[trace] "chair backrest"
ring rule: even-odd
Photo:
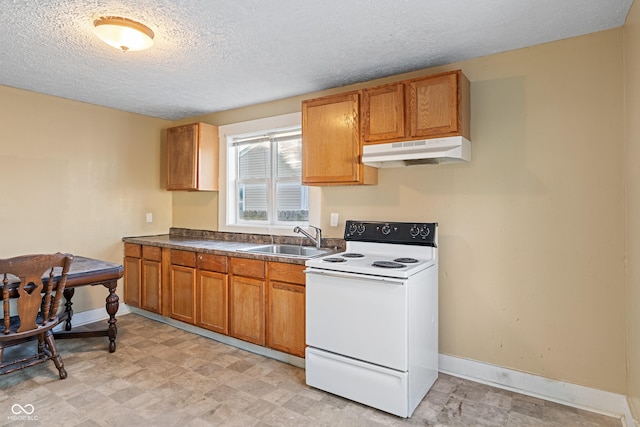
[[[3,325],[0,329],[0,333],[9,334],[22,334],[36,331],[40,326],[44,326],[56,319],[58,309],[73,258],[71,254],[58,253],[54,254],[44,254],[26,255],[5,259],[0,259],[0,277],[2,281],[3,313]],[[17,298],[16,306],[19,323],[15,322],[16,315],[11,316],[10,298]],[[10,320],[14,316],[14,323]],[[58,275],[59,279],[55,280]]]

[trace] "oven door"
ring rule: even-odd
[[[408,371],[408,348],[407,287],[402,279],[397,279],[308,268],[306,272],[306,341],[309,346],[355,359],[401,371]]]

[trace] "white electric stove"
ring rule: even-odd
[[[438,372],[438,280],[437,223],[376,222],[350,221],[345,226],[346,252],[308,260],[306,264],[306,384],[403,417],[409,417],[436,380]]]

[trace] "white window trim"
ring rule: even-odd
[[[227,204],[228,179],[227,168],[228,155],[227,150],[229,136],[263,131],[269,129],[283,128],[301,125],[301,112],[283,115],[219,126],[220,153],[219,160],[220,176],[219,174],[220,185],[218,205],[218,230],[226,232],[236,232],[258,234],[299,235],[293,232],[293,226],[285,225],[270,225],[272,226],[247,224],[238,225],[229,223]],[[309,186],[309,225],[320,225],[321,199],[320,188]]]

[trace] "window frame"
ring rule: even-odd
[[[234,216],[230,210],[235,208],[229,200],[229,193],[234,192],[233,183],[230,173],[234,173],[233,167],[229,167],[230,157],[228,147],[228,138],[233,136],[263,132],[274,129],[281,129],[301,126],[301,112],[282,115],[248,121],[233,123],[219,126],[220,150],[219,164],[220,168],[220,189],[218,195],[218,231],[261,234],[298,235],[292,232],[296,225],[306,227],[310,224],[319,224],[321,203],[320,188],[308,186],[308,202],[309,216],[307,222],[293,222],[285,224],[268,224],[234,223]]]
[[[298,221],[284,221],[279,219],[280,206],[278,202],[278,192],[280,184],[292,183],[297,187],[302,187],[306,190],[300,195],[302,200],[307,201],[307,211],[308,209],[308,187],[302,185],[301,176],[279,176],[279,165],[280,155],[279,144],[287,142],[287,138],[301,141],[302,137],[301,125],[283,128],[273,129],[263,132],[227,136],[228,161],[227,165],[229,172],[226,176],[229,181],[228,189],[234,189],[227,194],[227,203],[230,208],[228,212],[229,222],[241,226],[245,225],[254,226],[264,225],[269,226],[281,226],[285,227],[296,226],[308,227],[308,220]],[[237,199],[242,185],[263,185],[266,189],[266,206],[267,218],[263,220],[249,220],[241,218],[239,206],[241,201]],[[268,172],[264,178],[255,177],[242,179],[239,166],[241,159],[241,147],[246,147],[256,144],[266,144],[268,166],[264,169]]]

